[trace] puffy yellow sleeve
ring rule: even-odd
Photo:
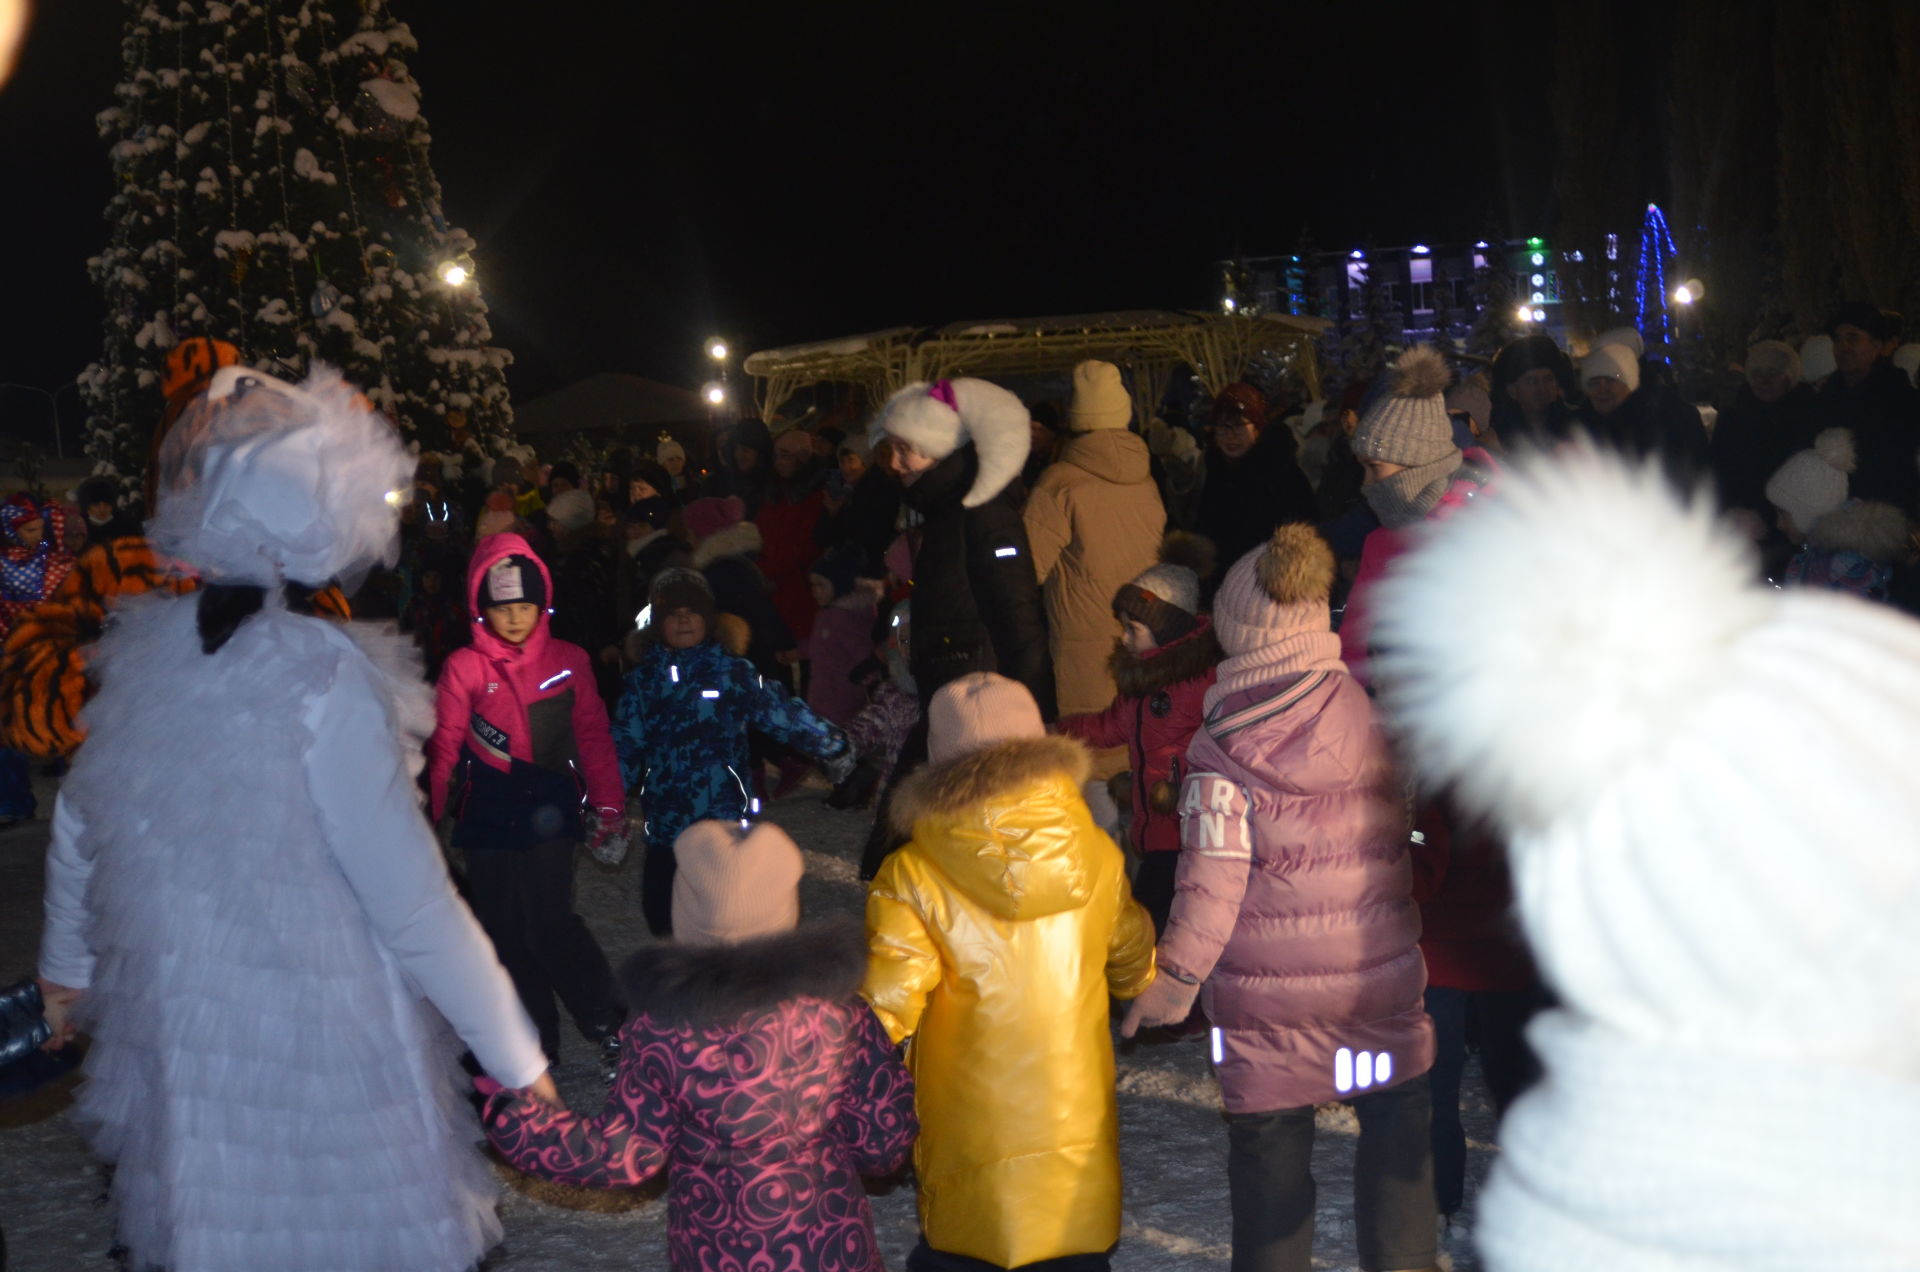
[[[1156,979],[1155,933],[1150,914],[1133,897],[1124,871],[1118,871],[1119,904],[1112,935],[1109,942],[1106,972],[1111,993],[1115,998],[1131,999],[1142,993]]]
[[[869,957],[862,992],[895,1044],[915,1033],[929,996],[941,979],[941,960],[913,888],[908,850],[902,849],[890,854],[869,888],[866,911]]]

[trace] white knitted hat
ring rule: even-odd
[[[979,507],[1004,490],[1025,465],[1031,445],[1028,410],[1017,396],[999,386],[980,379],[962,378],[909,385],[890,396],[874,426],[874,442],[883,434],[904,441],[920,454],[935,460],[945,459],[970,440],[975,445],[979,466],[974,484],[963,500],[963,507]]]
[[[1610,344],[1629,350],[1636,361],[1645,356],[1645,345],[1643,335],[1633,326],[1619,326],[1603,332],[1592,341],[1591,348],[1596,349]]]
[[[1911,936],[1920,890],[1920,787],[1910,769],[1920,745],[1920,625],[1891,609],[1822,590],[1764,587],[1745,544],[1719,524],[1709,497],[1682,507],[1661,472],[1584,449],[1511,467],[1498,498],[1434,526],[1377,588],[1375,635],[1382,700],[1420,774],[1505,831],[1524,931],[1560,1006],[1532,1026],[1548,1078],[1516,1104],[1475,1234],[1493,1267],[1570,1266],[1756,1268],[1920,1266],[1920,1232],[1889,1220],[1920,1185],[1912,1138],[1920,1123],[1920,945]],[[1834,1092],[1870,1092],[1871,1115],[1835,1116]]]
[[[1750,378],[1757,371],[1771,371],[1784,375],[1791,384],[1797,384],[1802,376],[1799,356],[1792,346],[1783,341],[1775,340],[1758,341],[1748,348],[1745,359],[1745,371]]]
[[[1766,499],[1791,517],[1802,536],[1808,533],[1821,518],[1837,509],[1847,500],[1850,474],[1855,471],[1856,461],[1853,434],[1847,429],[1830,428],[1816,436],[1814,447],[1795,454],[1770,478],[1765,488]]]
[[[1598,378],[1610,378],[1621,381],[1631,393],[1640,385],[1640,369],[1638,359],[1626,346],[1618,344],[1601,344],[1595,346],[1579,363],[1579,372],[1581,383]]]
[[[657,463],[664,464],[671,458],[676,457],[684,461],[687,457],[684,446],[678,441],[669,435],[663,435],[656,446],[654,458]]]
[[[1803,379],[1809,383],[1817,383],[1834,373],[1837,369],[1831,337],[1823,332],[1809,337],[1801,346],[1799,353]]]

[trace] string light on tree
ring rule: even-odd
[[[1667,360],[1663,349],[1671,343],[1671,319],[1666,278],[1667,262],[1677,257],[1678,251],[1663,214],[1656,204],[1648,203],[1643,221],[1638,267],[1636,273],[1635,308],[1636,324],[1649,344],[1663,347],[1662,362]]]

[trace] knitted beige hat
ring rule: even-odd
[[[1354,432],[1351,443],[1354,454],[1362,460],[1376,460],[1415,469],[1440,461],[1457,452],[1444,396],[1452,377],[1444,358],[1434,347],[1422,344],[1406,351],[1394,364],[1391,391],[1374,402]]]
[[[1069,430],[1080,432],[1104,429],[1126,429],[1133,417],[1132,400],[1123,383],[1119,369],[1112,363],[1089,359],[1078,364],[1073,370],[1073,392],[1068,414]]]
[[[802,854],[792,839],[775,824],[763,822],[743,831],[741,823],[706,820],[693,824],[676,839],[673,848],[677,866],[672,893],[672,920],[675,939],[685,943],[736,943],[792,929],[799,921],[798,885],[804,870]]]
[[[941,763],[1009,740],[1044,737],[1046,732],[1036,701],[1024,685],[995,673],[979,672],[958,678],[940,689],[933,698],[928,711],[930,762]]]

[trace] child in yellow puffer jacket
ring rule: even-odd
[[[923,1238],[906,1263],[911,1272],[987,1266],[1009,1269],[1056,1259],[1077,1269],[1103,1269],[1120,1230],[1121,1198],[1117,1110],[1107,1001],[1139,995],[1154,980],[1154,929],[1145,909],[1132,899],[1119,846],[1095,826],[1080,791],[1091,764],[1082,743],[1045,734],[1038,707],[1022,685],[993,673],[976,673],[950,682],[929,707],[929,764],[900,784],[892,804],[897,829],[911,838],[880,869],[867,898],[869,961],[863,991],[895,1041],[911,1037],[907,1058],[915,1079],[921,1134],[914,1153]]]

